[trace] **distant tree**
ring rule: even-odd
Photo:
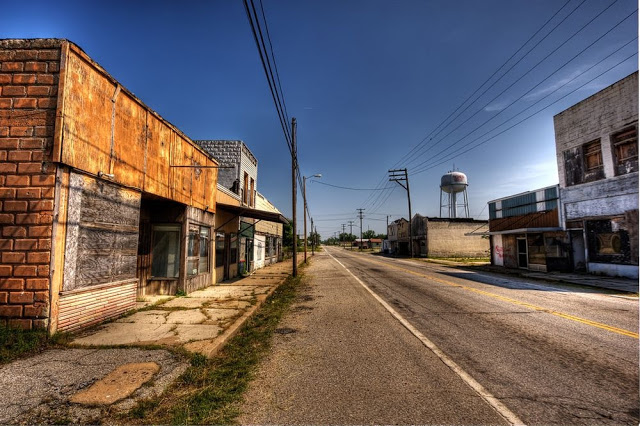
[[[375,238],[376,234],[375,231],[371,230],[368,230],[362,233],[362,238],[364,239],[368,239]]]
[[[384,240],[387,239],[387,235],[385,234],[377,234],[375,238]]]
[[[283,224],[283,243],[282,243],[284,247],[292,247],[293,245],[293,228],[291,224],[291,219],[286,219],[290,222]]]

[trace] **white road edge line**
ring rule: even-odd
[[[513,425],[524,425],[523,421],[503,404],[494,396],[443,352],[432,342],[396,311],[385,301],[373,291],[344,265],[326,250],[330,257],[341,266],[359,283],[394,317],[408,330],[416,337],[467,384],[509,423]]]

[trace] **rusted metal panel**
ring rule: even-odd
[[[146,153],[146,111],[132,98],[126,93],[120,92],[116,95],[114,104],[115,114],[112,132],[111,166],[110,171],[118,182],[124,185],[136,188],[143,188],[144,165]]]
[[[559,227],[558,210],[557,208],[549,211],[534,213],[523,215],[489,220],[489,230],[492,232],[496,232],[529,228],[544,228]]]
[[[166,126],[157,118],[151,114],[147,114],[148,137],[147,142],[147,159],[144,184],[144,191],[166,198],[172,197],[169,190],[170,186],[169,182],[171,170],[170,165],[170,152],[172,137],[172,130]]]
[[[65,65],[64,88],[59,104],[62,109],[61,131],[60,158],[62,163],[93,175],[108,175],[108,179],[119,184],[203,209],[215,211],[215,188],[217,180],[217,163],[176,128],[164,120],[118,83],[76,46],[71,44]],[[202,168],[193,168],[199,164]]]
[[[96,175],[100,172],[108,173],[109,169],[112,104],[111,100],[116,86],[104,77],[72,49],[67,63],[64,93],[64,103],[63,140],[61,154],[61,162]]]

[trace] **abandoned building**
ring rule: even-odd
[[[47,327],[51,332],[76,330],[121,314],[134,307],[137,295],[191,291],[209,285],[214,279],[209,242],[213,234],[217,162],[175,127],[145,105],[74,44],[65,39],[0,40],[1,83],[0,121],[2,216],[2,256],[0,296],[0,316],[11,325],[26,327]]]
[[[638,71],[630,75],[555,116],[554,123],[563,220],[571,240],[574,269],[597,274],[638,278]]]
[[[535,190],[510,196],[495,200],[489,201],[489,231],[491,242],[491,261],[493,265],[539,271],[568,271],[572,269],[570,256],[571,252],[569,237],[561,225],[559,195],[559,186],[555,185]]]
[[[409,255],[409,223],[405,218],[400,218],[389,224],[387,228],[387,237],[389,244],[389,254],[405,255]]]
[[[0,321],[11,326],[27,328],[47,328],[49,332],[78,330],[118,316],[134,308],[137,297],[153,294],[189,293],[233,275],[232,269],[244,255],[248,264],[252,259],[244,254],[238,217],[246,218],[253,236],[254,220],[285,221],[280,212],[255,210],[255,174],[234,187],[232,182],[218,185],[218,160],[137,98],[72,42],[58,39],[0,40],[0,221],[3,231],[0,240]],[[218,215],[218,202],[225,211]]]
[[[216,283],[256,270],[257,264],[263,266],[268,233],[271,251],[270,262],[273,257],[272,252],[282,253],[282,224],[287,221],[273,205],[257,192],[258,160],[242,140],[199,140],[195,142],[220,162],[221,167],[218,171],[215,251],[216,249]],[[277,254],[275,259],[281,259],[281,255]],[[258,252],[255,247],[261,247]],[[258,255],[261,259],[257,260]]]
[[[487,231],[487,221],[467,218],[442,218],[426,217],[415,213],[411,224],[412,228],[413,252],[415,257],[451,257],[474,258],[484,258],[489,256],[489,241],[483,233]]]

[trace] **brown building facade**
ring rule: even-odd
[[[0,40],[0,221],[2,225],[0,244],[0,320],[12,326],[48,328],[50,332],[76,330],[122,314],[134,307],[137,297],[148,294],[188,292],[215,282],[212,249],[216,204],[217,162],[181,132],[141,102],[75,45],[63,39]]]

